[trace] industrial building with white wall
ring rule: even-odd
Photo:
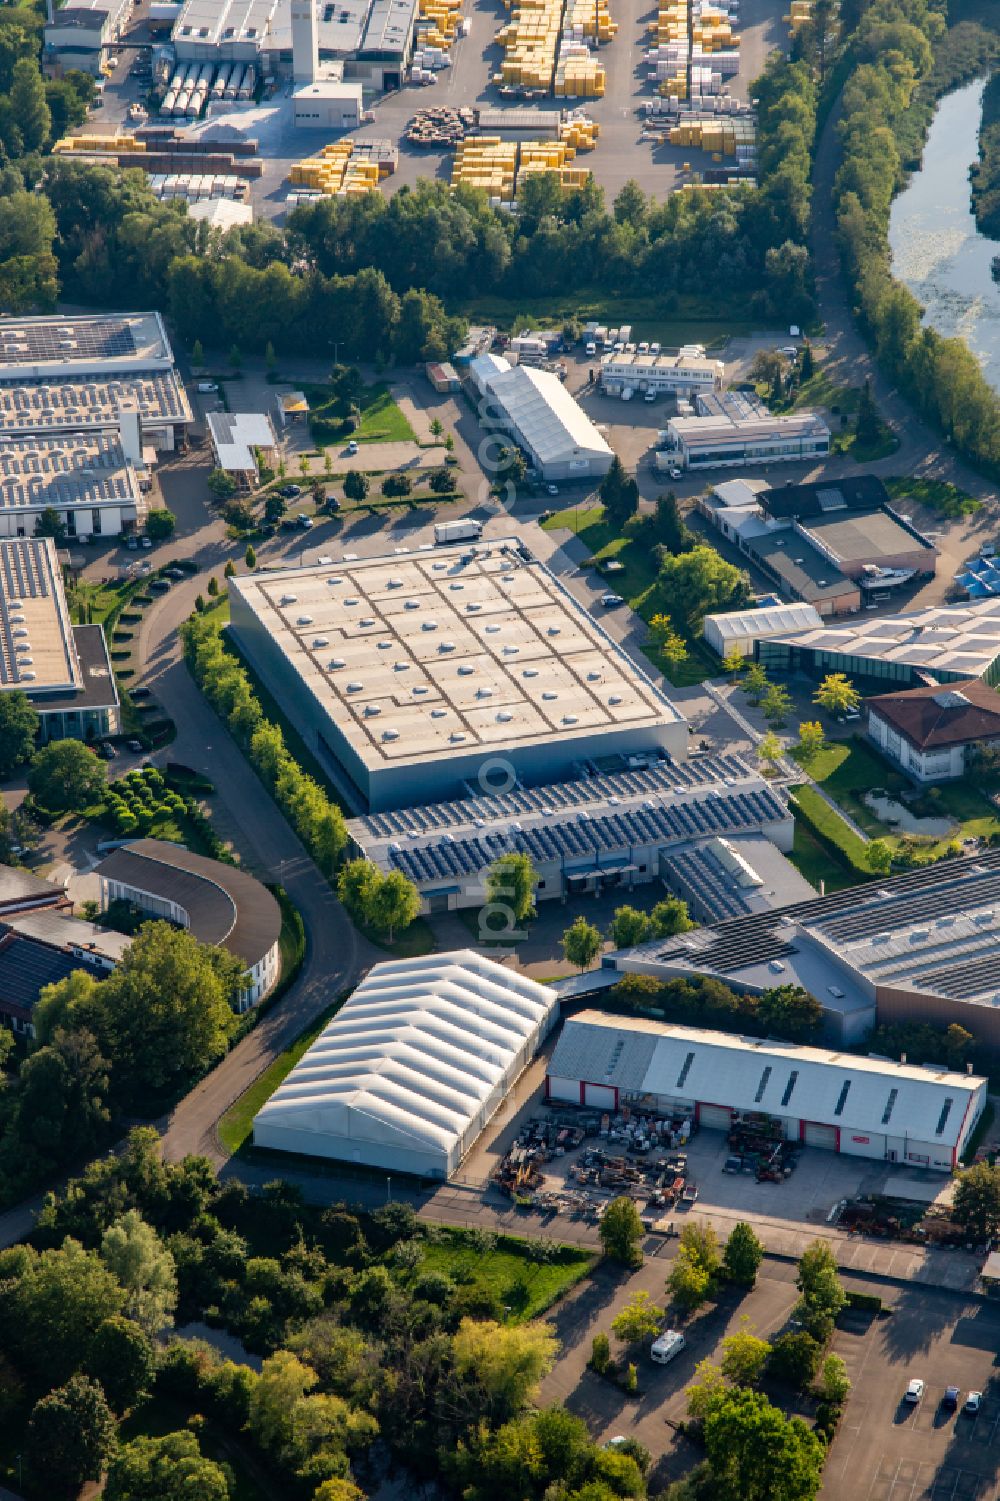
[[[987,1079],[942,1068],[895,1063],[879,1058],[848,1055],[810,1046],[761,1040],[586,1010],[567,1020],[553,1051],[545,1078],[546,1098],[611,1112],[626,1108],[641,1113],[690,1116],[703,1129],[729,1131],[735,1111],[780,1122],[785,1139],[849,1155],[948,1173],[957,1165],[987,1102]]]
[[[432,551],[354,560],[231,579],[231,628],[235,639],[355,808],[376,811],[465,796],[468,783],[497,787],[521,779],[538,783],[576,775],[582,761],[625,752],[686,759],[689,733],[684,717],[544,565],[526,559],[515,539],[436,548]]]
[[[454,1172],[535,1054],[558,1015],[558,998],[552,989],[469,950],[380,963],[373,968],[253,1120],[253,1144],[418,1177],[442,1179]]]
[[[615,456],[605,438],[555,374],[524,366],[511,366],[505,358],[487,353],[474,358],[469,367],[469,381],[480,402],[480,422],[514,440],[526,455],[531,466],[545,483],[601,478],[610,468]]]

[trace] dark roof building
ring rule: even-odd
[[[236,867],[194,853],[172,842],[154,839],[139,839],[110,853],[97,868],[103,909],[116,900],[128,901],[153,918],[161,918],[188,929],[201,942],[224,947],[244,964],[251,978],[245,1000],[252,1005],[268,991],[278,977],[281,911],[272,893],[253,877]]]
[[[24,869],[0,864],[0,918],[12,914],[53,907],[69,907],[71,904],[63,888]]]
[[[868,734],[881,750],[920,782],[950,780],[965,773],[968,747],[981,743],[1000,742],[1000,696],[997,691],[975,677],[945,686],[925,685],[906,691],[876,696],[867,701]]]
[[[789,484],[762,490],[757,498],[768,516],[801,519],[846,511],[863,512],[877,510],[890,504],[890,497],[882,481],[873,475],[858,475],[814,484]]]
[[[6,924],[0,924],[0,1023],[11,1026],[15,1032],[32,1035],[31,1014],[43,987],[61,981],[76,970],[85,970],[96,978],[103,978],[108,971],[71,953],[15,931]]]

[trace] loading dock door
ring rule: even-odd
[[[572,1080],[549,1075],[547,1082],[549,1098],[569,1102],[576,1104],[580,1103],[580,1085],[578,1080]]]
[[[710,1104],[700,1104],[698,1111],[698,1118],[699,1124],[702,1128],[728,1131],[731,1125],[731,1111],[729,1107]]]
[[[817,1123],[806,1122],[803,1137],[806,1145],[819,1147],[834,1151],[838,1150],[838,1135],[836,1127],[824,1125]]]
[[[609,1086],[593,1084],[588,1082],[585,1086],[585,1105],[607,1111],[613,1111],[617,1108],[616,1103],[616,1092],[614,1088]]]

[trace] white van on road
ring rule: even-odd
[[[683,1335],[676,1331],[666,1331],[653,1341],[650,1348],[651,1359],[656,1363],[667,1365],[686,1347],[686,1341]]]

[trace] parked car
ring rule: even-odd
[[[969,1414],[978,1414],[981,1406],[983,1394],[979,1391],[970,1391],[962,1409]]]
[[[144,748],[143,743],[137,738],[132,738],[127,741],[127,748],[131,753],[139,754],[143,752]]]
[[[152,539],[144,534],[139,540],[141,548],[148,550],[152,548]]]
[[[941,1402],[943,1408],[949,1410],[956,1410],[959,1404],[960,1392],[960,1388],[949,1384],[945,1389]]]
[[[660,355],[661,351],[661,345],[657,340],[650,343],[650,354],[656,356]]]
[[[904,1401],[909,1404],[914,1405],[918,1404],[921,1400],[924,1394],[925,1388],[925,1382],[919,1378],[912,1378],[907,1386],[904,1395]]]
[[[301,529],[311,529],[314,524],[313,518],[301,513],[297,519],[297,523]]]
[[[546,493],[552,496],[558,496],[559,492],[557,485],[551,483],[546,485]]]
[[[346,446],[346,453],[350,456],[356,455],[359,451],[359,443],[355,440],[351,439]]]
[[[218,392],[218,384],[210,381],[198,382],[197,388],[198,394],[210,394]]]
[[[109,761],[115,759],[118,754],[117,748],[109,742],[101,742],[97,748],[97,753],[101,758]]]
[[[601,604],[607,608],[615,608],[624,605],[625,601],[621,595],[611,592],[607,592],[601,595]]]
[[[182,580],[185,576],[185,571],[178,567],[172,567],[164,570],[165,577],[175,580]]]
[[[301,487],[296,484],[292,483],[284,486],[279,492],[285,499],[293,499],[299,496],[302,492]]]
[[[668,469],[668,475],[671,480],[681,480],[683,477],[683,471],[675,466]]]
[[[650,1356],[655,1363],[662,1364],[667,1364],[685,1348],[686,1341],[683,1335],[676,1331],[668,1330],[656,1338],[652,1343],[650,1349]]]
[[[126,539],[125,546],[130,550],[137,550],[139,546],[139,541],[137,536],[133,535],[129,535]]]

